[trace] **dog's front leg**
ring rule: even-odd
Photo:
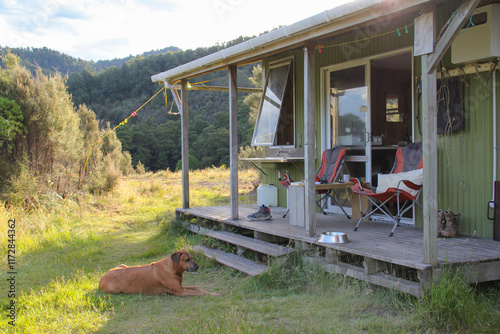
[[[213,293],[207,292],[197,287],[184,287],[183,290],[179,291],[173,291],[172,293],[177,296],[196,296],[207,295],[221,297],[222,295],[217,293]]]
[[[184,286],[184,289],[190,290],[203,291],[201,288],[194,286]]]

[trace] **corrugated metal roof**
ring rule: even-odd
[[[423,4],[431,2],[434,0],[409,0],[405,1],[385,0],[359,0],[328,10],[288,26],[283,27],[228,48],[195,60],[172,69],[152,76],[152,82],[164,81],[172,83],[184,78],[189,78],[225,68],[231,64],[241,64],[253,60],[257,60],[269,55],[302,45],[307,41],[319,39],[325,36],[344,31],[357,25],[372,21],[384,16],[405,12]]]

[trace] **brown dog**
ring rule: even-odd
[[[182,276],[185,271],[194,272],[200,267],[192,261],[192,256],[184,249],[174,253],[169,257],[163,259],[157,262],[142,266],[129,267],[123,264],[106,272],[102,277],[99,284],[100,289],[107,293],[115,293],[136,294],[159,295],[165,293],[173,294],[177,296],[193,296],[204,295],[221,296],[220,294],[207,292],[197,287],[182,287]]]

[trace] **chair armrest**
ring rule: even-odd
[[[364,189],[361,182],[358,178],[350,178],[350,181],[354,183],[354,186],[358,185],[358,187],[362,192]]]
[[[402,182],[409,188],[413,190],[418,190],[423,186],[422,184],[420,185],[416,184],[413,182],[409,180],[400,180],[398,183],[397,189],[401,188],[400,187],[401,182]]]

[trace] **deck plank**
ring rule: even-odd
[[[392,224],[373,222],[363,222],[357,231],[353,231],[356,221],[342,216],[317,214],[317,235],[327,231],[346,232],[350,241],[346,244],[327,245],[328,248],[361,256],[365,256],[382,261],[422,270],[427,269],[430,265],[423,263],[423,229],[410,226],[397,226],[393,237],[388,237]],[[251,230],[307,243],[317,244],[317,237],[309,237],[307,231],[302,227],[289,225],[289,217],[282,218],[286,208],[271,207],[272,219],[265,221],[250,221],[245,217],[259,209],[257,205],[239,205],[239,212],[240,218],[235,220],[231,219],[229,206],[222,206],[202,207],[186,209],[177,209],[179,212]],[[440,265],[447,264],[467,264],[500,261],[500,242],[476,237],[461,237],[452,239],[438,238],[438,260]]]
[[[247,274],[251,276],[256,276],[267,270],[268,266],[261,264],[255,262],[239,256],[216,249],[212,249],[204,246],[196,246],[192,249],[202,252],[206,256],[214,259],[218,262],[225,265],[242,272]]]

